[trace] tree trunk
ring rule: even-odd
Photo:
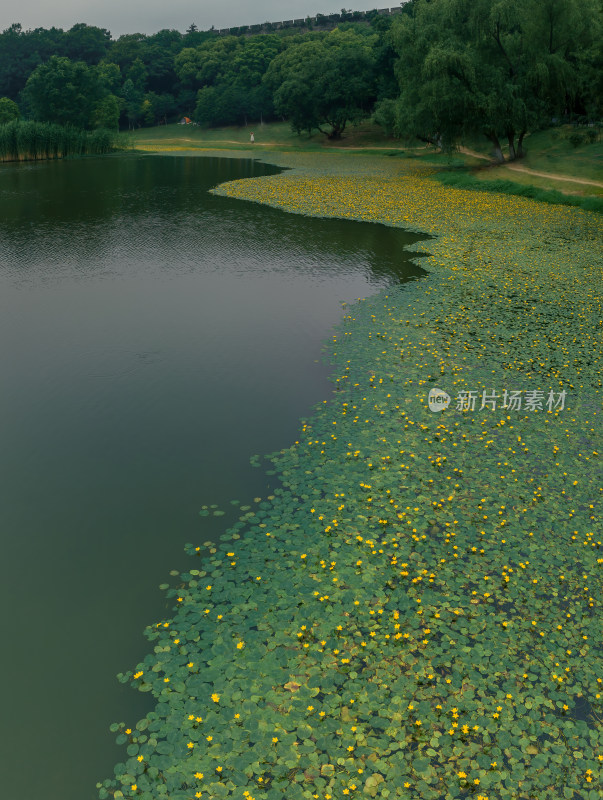
[[[341,139],[341,137],[346,125],[345,120],[343,123],[339,123],[331,122],[330,123],[332,130],[327,135],[329,140],[337,139]]]
[[[518,139],[517,156],[518,158],[522,158],[525,156],[525,152],[523,148],[523,141],[526,131],[522,130],[519,135]]]
[[[438,134],[437,138],[416,134],[417,139],[433,146],[440,147],[441,138]]]
[[[500,163],[504,163],[504,158],[501,147],[500,142],[496,133],[492,131],[487,133],[486,134],[487,138],[491,141],[494,147],[494,152],[496,160]]]
[[[515,137],[515,134],[513,130],[509,130],[507,133],[507,139],[509,147],[509,160],[511,161],[517,158],[514,141]]]

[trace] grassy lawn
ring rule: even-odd
[[[580,183],[580,179],[603,182],[603,142],[597,142],[573,147],[568,137],[575,131],[569,126],[538,132],[526,138],[527,157],[516,163],[518,167],[547,173],[551,176],[539,176],[513,169],[507,166],[487,166],[484,157],[490,156],[490,146],[485,138],[467,141],[465,146],[483,158],[460,152],[451,155],[439,153],[433,148],[416,141],[409,143],[385,136],[377,125],[367,122],[348,128],[340,141],[330,141],[321,133],[299,135],[291,130],[289,123],[278,122],[244,127],[203,128],[195,126],[168,125],[142,129],[122,136],[123,145],[146,151],[204,151],[213,149],[247,151],[257,154],[266,151],[318,153],[359,151],[412,159],[446,171],[467,168],[478,181],[492,181],[503,179],[521,187],[530,186],[540,189],[554,189],[563,194],[598,197],[603,196],[603,187]],[[558,179],[555,175],[577,178],[576,183]],[[255,136],[255,144],[250,143],[251,130]]]
[[[182,126],[178,124],[141,129],[130,134],[122,134],[124,142],[131,142],[134,147],[141,149],[167,148],[192,149],[212,147],[244,149],[255,151],[268,147],[277,150],[310,152],[340,150],[351,148],[390,150],[397,153],[404,151],[427,153],[429,149],[419,143],[407,147],[401,142],[391,137],[386,137],[378,126],[367,122],[357,126],[350,126],[339,141],[331,141],[322,133],[316,132],[311,135],[304,133],[298,134],[292,131],[289,123],[281,122],[261,124],[244,127],[203,128],[195,126]],[[255,144],[251,144],[249,136],[253,130],[255,137]]]
[[[583,143],[577,146],[572,145],[569,138],[575,131],[570,125],[529,134],[525,141],[526,156],[518,162],[517,166],[535,171],[580,179],[575,183],[558,180],[552,177],[542,177],[516,171],[505,165],[480,169],[474,173],[481,180],[492,180],[503,179],[540,188],[553,188],[565,193],[592,195],[603,195],[603,187],[581,184],[579,180],[597,181],[603,183],[603,142]],[[467,147],[484,156],[490,156],[491,148],[484,138],[467,142]],[[476,167],[481,165],[476,158],[466,164]],[[508,156],[508,147],[504,144],[503,153]],[[583,128],[577,131],[584,135]]]
[[[591,180],[603,181],[603,142],[601,141],[574,147],[569,140],[569,136],[576,131],[570,126],[563,126],[534,133],[526,137],[525,142],[526,156],[521,160],[522,165],[534,170],[574,176]],[[488,156],[490,150],[489,143],[484,139],[471,143],[471,148]],[[503,145],[503,153],[508,154],[508,147]]]
[[[555,189],[566,194],[603,196],[603,187],[588,185],[579,182],[580,178],[576,175],[577,181],[559,180],[552,178],[539,176],[524,172],[510,170],[505,166],[480,169],[475,172],[475,177],[481,181],[488,181],[502,179],[522,185],[545,189]],[[584,176],[586,180],[598,180],[594,177],[589,177],[588,173]],[[555,165],[554,161],[551,165],[551,171]],[[557,174],[567,175],[559,171]]]

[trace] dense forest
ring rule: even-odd
[[[236,125],[287,118],[297,132],[319,130],[333,139],[341,136],[347,125],[371,117],[394,136],[417,137],[446,148],[465,135],[485,134],[502,159],[501,142],[508,142],[510,154],[521,155],[524,134],[557,120],[599,121],[603,111],[602,0],[408,0],[396,14],[365,13],[360,21],[351,11],[329,16],[330,27],[309,19],[275,31],[266,23],[258,34],[244,28],[235,33],[211,30],[201,32],[194,24],[184,33],[165,29],[153,35],[127,34],[113,40],[108,30],[79,23],[67,31],[58,28],[25,30],[17,23],[0,33],[0,124],[21,118],[85,128],[129,128],[173,122],[184,116],[203,126]]]

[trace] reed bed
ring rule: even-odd
[[[72,127],[66,127],[50,123],[29,121],[14,121],[0,125],[0,162],[63,158],[69,156],[105,154],[114,149],[116,142],[116,134],[108,130],[101,129],[93,131],[86,131]]]

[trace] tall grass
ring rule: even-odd
[[[110,131],[101,129],[90,132],[71,127],[65,127],[50,123],[27,121],[14,121],[0,125],[0,161],[19,161],[60,158],[87,154],[96,155],[110,152],[116,145],[117,135]]]

